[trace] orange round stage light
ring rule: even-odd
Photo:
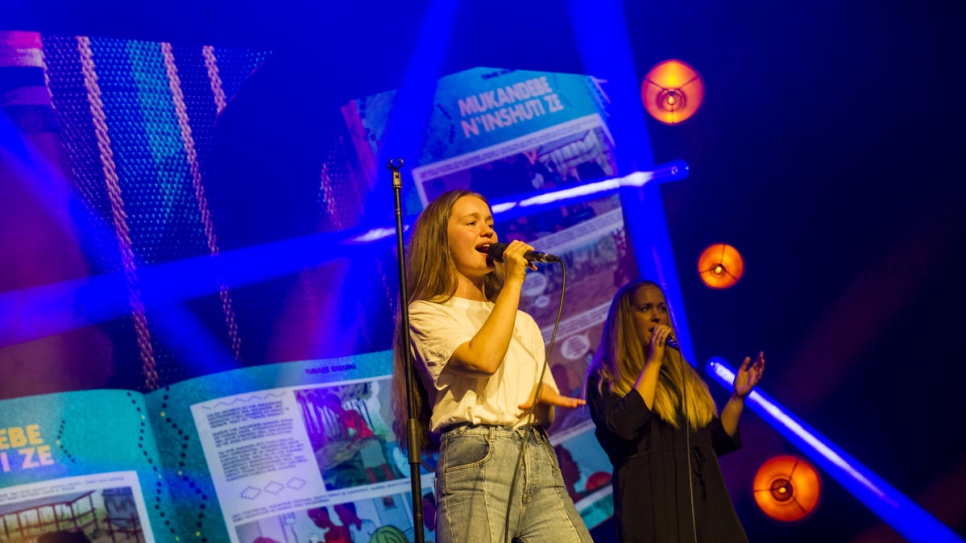
[[[678,60],[666,60],[653,67],[646,76],[642,85],[641,94],[645,109],[656,119],[666,124],[675,124],[686,120],[696,112],[702,102],[704,91],[703,82],[699,74],[690,65]]]
[[[744,269],[743,259],[740,253],[733,247],[727,244],[719,243],[707,247],[700,255],[698,261],[698,270],[701,280],[709,287],[715,289],[724,289],[733,286],[742,276]]]
[[[821,478],[815,467],[804,459],[789,455],[781,455],[769,459],[757,470],[753,484],[753,493],[755,501],[764,513],[771,518],[781,522],[790,523],[801,521],[813,513],[817,506],[821,495]]]

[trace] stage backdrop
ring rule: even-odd
[[[349,96],[330,79],[272,52],[8,32],[0,45],[0,84],[4,88],[4,211],[23,210],[1,249],[26,265],[41,260],[47,273],[0,272],[4,330],[0,338],[0,428],[6,428],[11,448],[0,449],[0,518],[14,542],[57,529],[65,504],[88,502],[80,526],[93,537],[143,536],[144,540],[259,543],[322,540],[330,530],[359,542],[412,536],[406,460],[392,433],[389,408],[390,344],[399,289],[392,238],[366,234],[392,225],[391,191],[384,183],[384,140],[397,92],[386,89]],[[410,217],[441,192],[456,187],[478,190],[496,203],[616,175],[615,144],[608,127],[605,94],[593,78],[582,75],[476,68],[439,79],[426,132],[405,171],[404,206]],[[496,226],[502,240],[522,239],[566,260],[567,300],[550,365],[562,393],[578,395],[613,293],[638,272],[617,194],[502,222]],[[611,515],[610,466],[596,442],[586,408],[561,413],[550,431],[570,493],[590,528]],[[534,316],[549,340],[563,279],[560,266],[544,266],[527,276],[521,308]],[[19,323],[15,302],[26,308],[40,286],[58,282],[58,303],[68,300],[65,315],[52,303],[49,321],[67,323],[46,337],[43,318]],[[433,535],[432,458],[427,456],[424,475],[427,534]]]

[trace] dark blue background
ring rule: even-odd
[[[692,167],[688,179],[662,187],[672,241],[699,363],[717,355],[734,362],[763,349],[769,361],[763,387],[827,437],[963,535],[966,531],[966,457],[957,410],[964,375],[959,336],[963,324],[966,217],[962,133],[963,31],[950,1],[759,2],[627,2],[623,5],[638,81],[656,62],[675,57],[692,64],[705,79],[705,102],[694,118],[674,127],[646,119],[656,163],[684,158]],[[342,91],[347,99],[399,86],[427,3],[332,3],[185,1],[149,4],[104,0],[81,3],[48,0],[0,7],[0,25],[8,29],[285,50],[292,43],[317,45],[319,65],[352,76]],[[462,3],[442,71],[485,65],[581,72],[583,65],[563,3]],[[825,496],[814,518],[792,528],[777,527],[757,514],[745,487],[757,464],[771,454],[794,451],[750,413],[744,418],[745,450],[723,461],[741,516],[753,541],[900,541],[899,537],[832,480],[825,478]],[[715,292],[703,286],[695,273],[697,256],[708,243],[734,244],[745,256],[746,274],[733,289]],[[331,44],[352,44],[333,55]],[[721,401],[722,388],[711,385]]]

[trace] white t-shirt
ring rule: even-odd
[[[436,303],[419,300],[410,304],[409,315],[414,361],[433,407],[430,431],[436,435],[451,425],[463,423],[516,427],[524,424],[526,412],[517,407],[532,397],[534,386],[545,358],[545,347],[538,325],[529,314],[518,310],[512,337],[503,361],[492,376],[476,377],[445,368],[457,347],[473,338],[492,311],[495,304],[454,297],[442,303]],[[549,369],[544,373],[544,382],[558,390]]]

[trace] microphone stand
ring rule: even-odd
[[[410,466],[411,490],[413,510],[414,536],[414,543],[424,543],[423,518],[420,469],[421,461],[417,432],[417,428],[415,399],[408,304],[409,306],[407,287],[403,230],[401,195],[402,184],[400,170],[403,164],[403,159],[389,159],[386,166],[392,173],[392,186],[394,191],[399,272],[402,327],[402,345],[406,380],[408,423],[408,458]]]

